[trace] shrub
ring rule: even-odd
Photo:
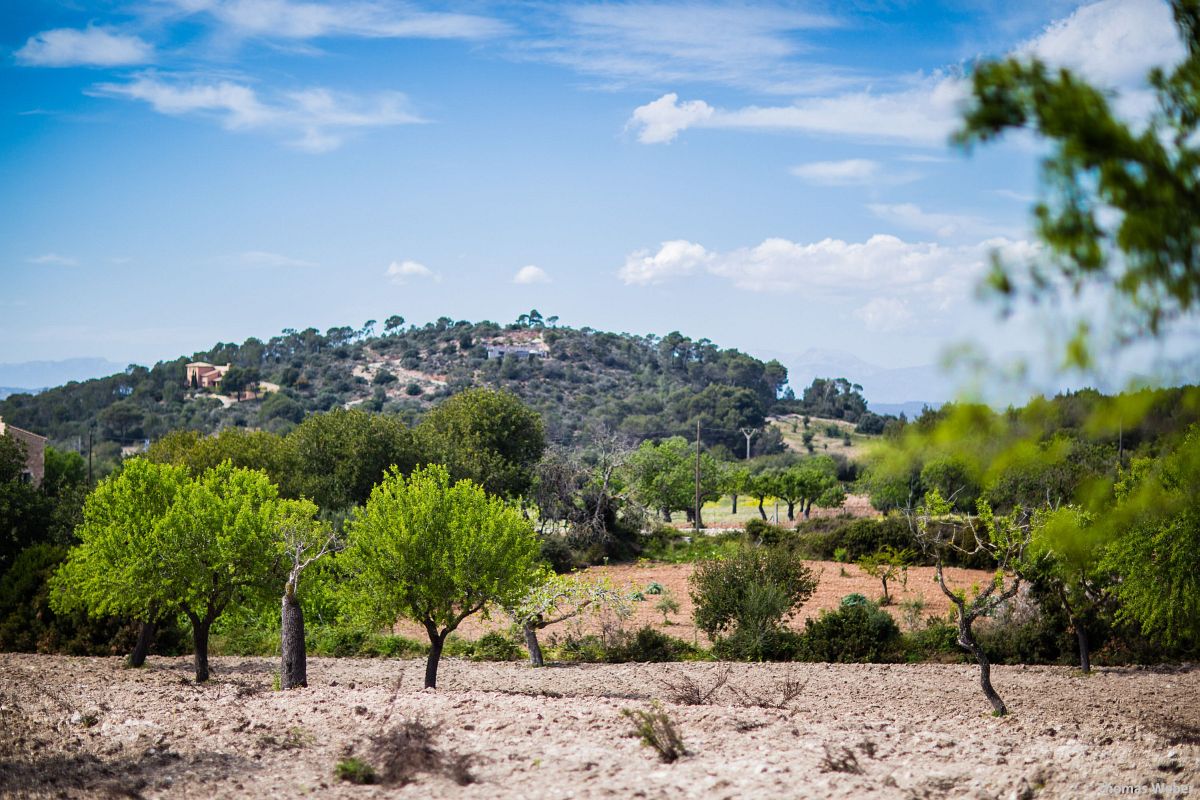
[[[804,634],[799,638],[798,655],[801,660],[848,663],[877,663],[895,660],[899,654],[900,630],[891,616],[859,595],[851,595],[844,599],[839,609],[834,612],[823,612],[817,620],[807,619]]]
[[[798,555],[784,548],[754,547],[743,548],[730,557],[701,563],[690,578],[696,625],[717,643],[716,651],[724,656],[756,660],[784,657],[790,649],[790,638],[782,625],[815,590],[817,580]]]
[[[753,518],[745,524],[745,534],[756,543],[770,546],[782,543],[792,536],[792,531],[782,526],[774,525],[759,518]]]
[[[648,625],[639,629],[631,636],[621,636],[605,649],[603,660],[609,663],[624,663],[628,662],[649,663],[674,662],[696,657],[700,654],[699,649],[687,642],[668,635]]]
[[[923,627],[915,628],[903,637],[902,650],[905,660],[911,663],[927,661],[954,662],[965,660],[966,654],[957,643],[957,628],[945,620],[931,617]]]
[[[493,631],[486,634],[474,643],[470,657],[474,661],[512,661],[521,658],[521,650],[512,638],[501,633]]]

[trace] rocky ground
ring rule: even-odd
[[[312,659],[308,690],[273,691],[274,660],[215,658],[211,683],[199,687],[190,680],[190,659],[153,659],[144,670],[122,670],[120,660],[0,654],[0,795],[8,797],[393,797],[531,798],[828,797],[1099,797],[1157,785],[1161,796],[1200,792],[1200,668],[1102,668],[1088,678],[1058,667],[999,667],[994,680],[1013,712],[995,719],[978,690],[976,670],[960,665],[689,664],[552,666],[536,671],[522,664],[443,663],[438,690],[421,690],[421,661]],[[687,754],[668,764],[637,739],[624,709],[648,709],[657,699],[681,735]],[[351,755],[390,775],[391,784],[356,786],[334,778],[336,764]],[[703,692],[726,680],[703,705],[683,702],[690,686]]]

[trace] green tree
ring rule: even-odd
[[[611,610],[623,617],[631,612],[630,599],[613,588],[610,580],[588,581],[577,575],[558,575],[545,571],[539,575],[529,590],[515,603],[508,604],[505,610],[522,629],[532,667],[544,667],[544,661],[538,638],[538,631],[555,624],[592,612]]]
[[[900,580],[903,585],[907,585],[907,576],[908,566],[914,561],[915,553],[908,549],[898,550],[890,545],[885,545],[874,553],[860,557],[856,563],[864,573],[881,581],[883,592],[879,605],[889,605],[893,602],[888,589],[888,581]]]
[[[108,431],[110,436],[123,444],[128,443],[129,433],[141,425],[144,419],[144,412],[131,400],[120,400],[110,405],[98,414],[99,421]]]
[[[720,486],[721,491],[731,496],[733,514],[737,514],[738,497],[746,492],[751,479],[751,473],[749,467],[732,465],[724,468],[721,473]]]
[[[415,470],[409,478],[393,469],[373,491],[364,508],[358,509],[348,525],[347,548],[342,558],[350,577],[345,588],[357,615],[374,624],[389,625],[400,615],[424,626],[431,644],[426,668],[425,687],[436,687],[437,670],[446,637],[468,617],[493,605],[516,604],[537,580],[540,545],[530,522],[516,509],[468,479],[452,483],[448,470],[439,464]]]
[[[681,437],[673,437],[656,444],[650,441],[643,442],[627,461],[626,472],[629,484],[637,500],[645,506],[662,512],[665,521],[671,521],[671,512],[683,510],[700,527],[703,521],[693,519],[696,497],[696,459],[694,446]],[[721,464],[707,452],[700,452],[700,504],[720,498],[721,489]]]
[[[443,401],[422,420],[417,430],[424,460],[445,465],[455,480],[470,479],[492,494],[510,498],[525,494],[531,487],[534,470],[545,449],[545,432],[540,416],[511,393],[487,389],[470,389]]]
[[[1118,502],[1105,524],[1115,533],[1100,565],[1117,576],[1111,589],[1120,603],[1117,618],[1137,625],[1144,634],[1168,645],[1200,642],[1200,427],[1193,427],[1181,447],[1160,460],[1136,459],[1117,487]]]
[[[415,436],[399,418],[352,409],[336,409],[327,413],[310,415],[284,438],[284,447],[287,469],[281,476],[281,489],[290,497],[310,497],[325,511],[340,510],[364,503],[375,486],[392,466],[408,473],[420,460]]]
[[[1193,0],[1173,0],[1171,6],[1187,55],[1169,74],[1157,68],[1148,75],[1156,103],[1147,124],[1125,122],[1114,113],[1108,95],[1065,68],[1054,70],[1037,60],[1006,59],[978,64],[973,74],[973,92],[957,141],[968,147],[996,139],[1010,130],[1031,129],[1051,146],[1051,154],[1042,161],[1043,196],[1034,209],[1039,236],[1054,258],[1033,264],[1024,283],[1012,268],[997,262],[989,284],[1005,299],[1027,294],[1044,300],[1059,277],[1076,293],[1086,286],[1104,287],[1114,299],[1124,300],[1123,333],[1157,335],[1165,324],[1192,310],[1200,297],[1200,186],[1200,6]],[[1087,366],[1087,353],[1078,340],[1069,355],[1077,365]]]
[[[306,648],[303,607],[300,601],[299,584],[303,572],[315,562],[333,552],[339,544],[335,531],[328,523],[315,520],[318,509],[311,501],[303,499],[296,501],[284,501],[278,510],[276,524],[285,556],[284,566],[288,569],[281,605],[281,690],[307,686]]]
[[[117,616],[139,620],[147,630],[130,660],[132,665],[140,666],[145,656],[144,647],[148,647],[151,627],[169,612],[175,599],[164,573],[164,562],[170,554],[163,550],[158,538],[160,528],[188,477],[186,468],[135,458],[126,462],[122,471],[101,481],[87,498],[83,511],[83,523],[75,532],[81,543],[70,550],[66,561],[51,580],[51,603],[55,612],[61,614],[83,609],[94,618]]]

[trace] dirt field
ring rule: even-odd
[[[688,592],[688,579],[694,568],[694,564],[671,564],[648,562],[643,564],[596,567],[581,572],[586,577],[608,577],[619,590],[645,590],[650,583],[658,583],[680,603],[680,612],[669,615],[667,624],[655,605],[661,596],[646,594],[646,601],[633,603],[633,615],[623,623],[629,630],[651,625],[675,637],[707,646],[709,641],[693,624],[693,604]],[[805,563],[820,577],[816,591],[790,623],[792,628],[803,631],[805,619],[816,616],[823,610],[836,610],[842,598],[851,593],[858,593],[876,601],[882,594],[882,587],[879,581],[865,574],[857,565],[814,561]],[[925,604],[918,617],[921,622],[930,615],[945,616],[950,608],[949,601],[934,582],[934,567],[914,567],[909,569],[907,585],[889,583],[889,592],[895,604],[886,607],[903,629],[908,629],[902,604],[920,598]],[[602,625],[614,621],[604,617],[590,616],[553,625],[545,629],[545,637],[599,632]],[[472,640],[490,631],[507,628],[512,622],[502,613],[497,613],[488,621],[477,615],[465,621],[457,633],[464,638]],[[973,585],[986,585],[993,575],[987,571],[948,568],[945,575],[952,587],[970,590]],[[424,629],[417,624],[399,621],[394,632],[422,641],[428,639]]]
[[[970,797],[974,798],[1103,797],[1113,788],[1166,784],[1165,793],[1200,790],[1200,668],[1103,669],[1086,679],[1064,668],[1000,667],[994,681],[1014,712],[1008,718],[991,718],[971,667],[942,665],[694,664],[561,666],[535,670],[520,664],[444,663],[437,691],[422,691],[420,661],[314,659],[310,663],[311,688],[284,693],[271,690],[276,663],[266,659],[215,659],[213,681],[201,687],[191,684],[189,659],[155,659],[142,671],[120,669],[120,660],[0,654],[0,795],[8,797],[299,797],[626,798]],[[439,729],[401,763],[427,766],[408,775],[408,785],[354,786],[333,778],[336,762],[350,754],[381,764],[367,737],[413,718]],[[639,743],[621,709],[647,707],[652,698],[661,699],[691,754],[669,765]],[[711,705],[688,706],[672,702],[671,688],[685,674],[706,687],[726,668],[730,679]],[[753,699],[778,700],[783,680],[802,682],[804,689],[785,709],[755,707]]]

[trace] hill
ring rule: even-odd
[[[598,427],[618,431],[636,439],[694,433],[694,420],[700,417],[706,444],[741,454],[746,450],[739,427],[766,427],[767,416],[792,401],[784,366],[678,333],[644,336],[556,326],[534,312],[509,325],[443,319],[422,326],[406,325],[400,317],[390,318],[378,334],[374,320],[359,328],[286,330],[270,339],[228,343],[148,367],[134,365],[106,377],[71,383],[33,394],[15,394],[0,402],[0,415],[13,424],[48,435],[53,442],[76,444],[92,434],[111,452],[182,427],[209,433],[230,425],[284,431],[309,413],[339,407],[358,407],[395,414],[412,423],[439,399],[476,385],[510,390],[543,415],[550,441],[569,446]],[[194,360],[230,366],[219,393],[188,384],[186,365]],[[781,449],[781,436],[756,436],[755,454]]]

